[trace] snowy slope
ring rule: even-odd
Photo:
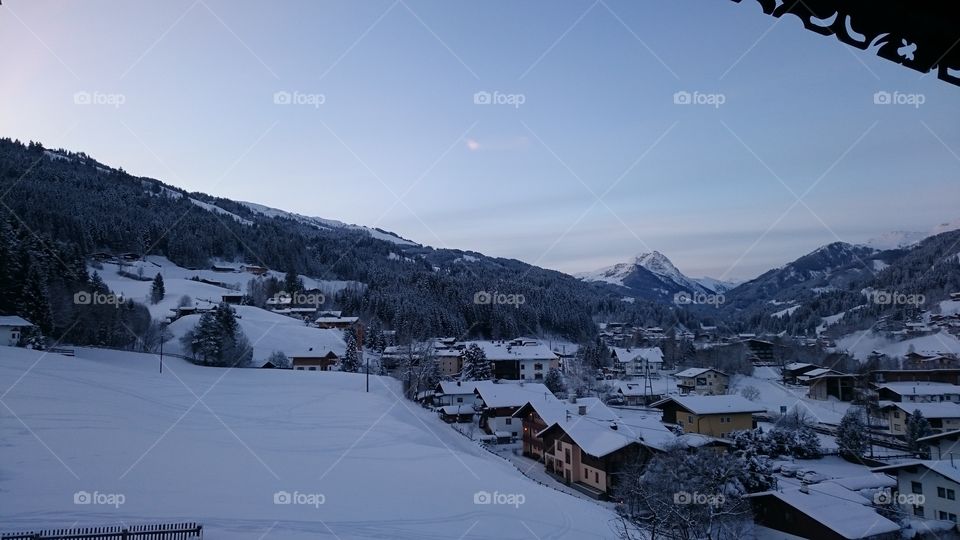
[[[320,329],[308,326],[301,320],[251,306],[234,306],[240,326],[253,347],[253,359],[255,363],[265,361],[272,351],[277,350],[284,352],[287,356],[306,353],[311,347],[315,351],[332,351],[341,357],[346,350],[342,330]],[[170,324],[168,328],[174,337],[167,344],[168,350],[181,353],[180,338],[196,326],[201,316],[197,314],[182,317]]]
[[[416,246],[420,244],[402,238],[394,234],[374,228],[343,223],[339,221],[315,217],[306,216],[281,210],[250,202],[239,201],[238,203],[246,206],[255,212],[268,217],[281,217],[293,220],[322,229],[349,229],[366,231],[370,236],[374,238],[391,242],[399,245]]]
[[[706,289],[718,294],[724,293],[734,288],[741,283],[737,281],[723,280],[710,277],[701,277],[697,278],[690,278]]]
[[[252,274],[240,272],[216,272],[210,269],[189,269],[178,266],[162,256],[147,256],[146,260],[123,265],[123,271],[136,275],[141,267],[145,278],[153,278],[158,272],[163,276],[166,293],[165,299],[154,306],[147,301],[151,285],[151,281],[143,281],[119,275],[120,264],[103,263],[101,268],[88,267],[91,273],[98,272],[108,287],[115,293],[122,294],[125,298],[146,304],[154,319],[165,318],[171,314],[170,310],[177,306],[181,297],[185,295],[190,296],[196,306],[207,307],[220,302],[223,294],[246,291],[247,283],[254,278]],[[350,281],[334,280],[317,280],[300,274],[306,288],[319,289],[325,294],[331,296],[348,287],[364,287],[362,283]],[[225,284],[229,288],[224,288],[192,280],[196,277]],[[272,269],[267,275],[282,280],[285,274]]]
[[[657,251],[639,254],[630,261],[617,264],[592,271],[575,274],[576,277],[585,281],[600,282],[621,286],[631,287],[630,279],[643,270],[650,273],[657,279],[672,290],[677,289],[694,292],[710,292],[714,289],[709,290],[696,281],[686,276],[664,255]]]
[[[615,537],[610,527],[615,515],[601,506],[540,485],[521,475],[510,463],[486,452],[426,411],[400,399],[397,381],[372,377],[370,393],[365,393],[363,376],[357,374],[203,368],[168,359],[163,374],[157,372],[157,359],[150,355],[81,349],[75,359],[20,349],[0,348],[0,388],[13,388],[4,396],[0,449],[0,521],[3,529],[198,520],[204,524],[206,540],[306,539],[595,539]],[[125,501],[119,506],[73,504],[77,491],[123,494]],[[323,495],[323,505],[274,504],[275,492]],[[474,504],[476,492],[523,495],[522,505]]]
[[[960,340],[949,333],[945,332],[898,341],[892,340],[868,330],[855,332],[836,341],[838,348],[848,352],[857,359],[864,360],[875,350],[892,357],[904,357],[912,346],[915,352],[923,354],[940,354],[947,353],[960,354]]]

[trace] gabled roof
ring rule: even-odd
[[[671,396],[651,404],[651,407],[659,408],[669,402],[673,402],[688,412],[699,415],[720,414],[755,413],[766,411],[765,409],[740,396],[734,395],[720,395],[718,396]]]
[[[892,402],[887,408],[895,407],[911,415],[918,409],[925,418],[943,419],[948,418],[960,418],[960,404],[949,402],[926,403],[904,402]]]
[[[21,317],[13,315],[15,316],[0,316],[0,327],[30,327],[35,326],[25,319]]]
[[[924,396],[954,394],[960,394],[960,386],[948,383],[940,382],[920,381],[916,382],[910,381],[897,381],[878,384],[877,389],[885,389],[902,396]]]
[[[638,359],[647,361],[649,363],[663,363],[663,353],[660,347],[640,348],[628,348],[612,347],[613,354],[618,363],[623,363],[632,362]]]
[[[783,368],[783,370],[790,371],[794,371],[806,368],[814,369],[820,367],[816,365],[807,363],[797,362],[791,362],[793,363],[786,364]]]
[[[685,378],[696,377],[705,373],[712,371],[722,375],[727,376],[728,375],[723,372],[713,368],[689,368],[679,372],[673,376],[680,378]]]
[[[581,417],[579,413],[580,407],[584,407],[586,414],[582,416],[602,421],[614,421],[619,419],[616,413],[606,406],[599,398],[591,397],[587,398],[578,398],[575,403],[557,399],[535,399],[528,402],[515,412],[512,416],[521,417],[529,410],[535,411],[544,421],[546,425],[565,421],[568,417],[574,419]]]
[[[473,394],[478,384],[484,383],[489,381],[440,381],[437,386],[436,390],[438,394],[447,395]]]
[[[871,469],[872,471],[877,472],[895,471],[901,469],[911,467],[924,467],[939,474],[943,477],[960,484],[960,467],[951,464],[950,460],[913,460],[894,465],[890,465]]]
[[[818,368],[808,371],[804,372],[800,377],[813,378],[829,374],[833,374],[844,375],[843,373],[832,369],[826,368]]]
[[[495,383],[491,381],[478,381],[475,392],[483,401],[485,406],[491,408],[520,407],[533,400],[545,400],[556,399],[547,387],[539,383]]]
[[[806,493],[800,487],[793,487],[778,491],[770,491],[746,495],[751,498],[770,496],[780,500],[843,537],[849,539],[858,539],[901,530],[897,523],[883,517],[867,505],[868,501],[861,496],[832,482],[823,482],[807,486]]]
[[[525,342],[525,344],[517,345],[507,341],[471,341],[473,342],[462,342],[467,348],[472,344],[478,345],[484,352],[487,359],[491,361],[518,360],[553,360],[557,359],[557,355],[545,344],[537,342]]]
[[[626,426],[616,422],[596,420],[585,416],[575,416],[569,421],[555,422],[551,424],[537,435],[542,437],[545,432],[559,430],[566,434],[584,452],[594,457],[600,458],[634,444],[641,444],[640,439],[633,430]],[[617,429],[611,428],[613,424],[617,424]]]

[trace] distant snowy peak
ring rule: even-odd
[[[580,273],[575,276],[585,281],[600,282],[631,288],[636,288],[640,285],[645,286],[655,285],[662,294],[677,290],[684,290],[694,292],[710,292],[715,290],[711,287],[707,287],[683,274],[666,256],[657,251],[638,254],[628,262],[620,263],[593,271]],[[649,276],[647,279],[641,276]]]
[[[709,277],[702,277],[698,278],[691,278],[703,287],[717,294],[721,294],[733,289],[741,283],[741,281],[721,280]]]
[[[651,252],[640,254],[635,259],[633,263],[646,269],[652,273],[664,279],[671,281],[681,287],[693,291],[699,290],[702,285],[684,275],[666,256],[656,250]]]
[[[914,245],[929,237],[948,232],[960,229],[960,218],[947,222],[941,223],[933,227],[928,232],[908,231],[898,231],[888,232],[869,240],[862,245],[881,250],[906,248]]]
[[[370,236],[377,239],[391,242],[398,245],[413,246],[419,246],[415,242],[405,239],[395,234],[375,228],[344,223],[336,220],[307,216],[273,208],[251,202],[237,201],[256,213],[268,217],[278,217],[290,219],[321,229],[346,229],[366,231]]]

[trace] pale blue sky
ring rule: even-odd
[[[652,1],[470,2],[404,0],[268,2],[212,0],[159,2],[6,0],[0,10],[0,135],[83,151],[105,162],[188,189],[323,217],[384,228],[425,244],[474,250],[571,272],[612,264],[651,248],[664,252],[687,274],[748,278],[834,240],[861,241],[891,229],[921,230],[959,217],[960,89],[804,30],[797,18],[771,19],[752,1]],[[922,106],[873,104],[876,91],[923,94]],[[522,106],[474,104],[474,94],[483,91],[523,95]],[[722,106],[673,104],[677,91],[724,95]],[[277,91],[324,95],[320,106],[274,104]],[[75,104],[76,92],[123,95],[121,106]]]

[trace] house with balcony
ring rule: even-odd
[[[897,479],[896,496],[893,500],[902,501],[901,508],[905,516],[930,520],[947,521],[954,523],[954,532],[960,530],[956,526],[960,521],[960,462],[946,460],[914,460],[906,462],[872,469],[874,471],[895,475]]]
[[[764,408],[740,396],[734,395],[725,395],[721,396],[671,396],[650,405],[662,410],[662,422],[666,424],[674,424],[682,428],[685,433],[696,433],[713,437],[728,437],[732,432],[752,429],[756,427],[752,414],[765,412]]]
[[[722,372],[713,368],[690,368],[679,372],[674,375],[677,380],[677,386],[681,394],[718,395],[726,394],[729,386],[729,376]]]

